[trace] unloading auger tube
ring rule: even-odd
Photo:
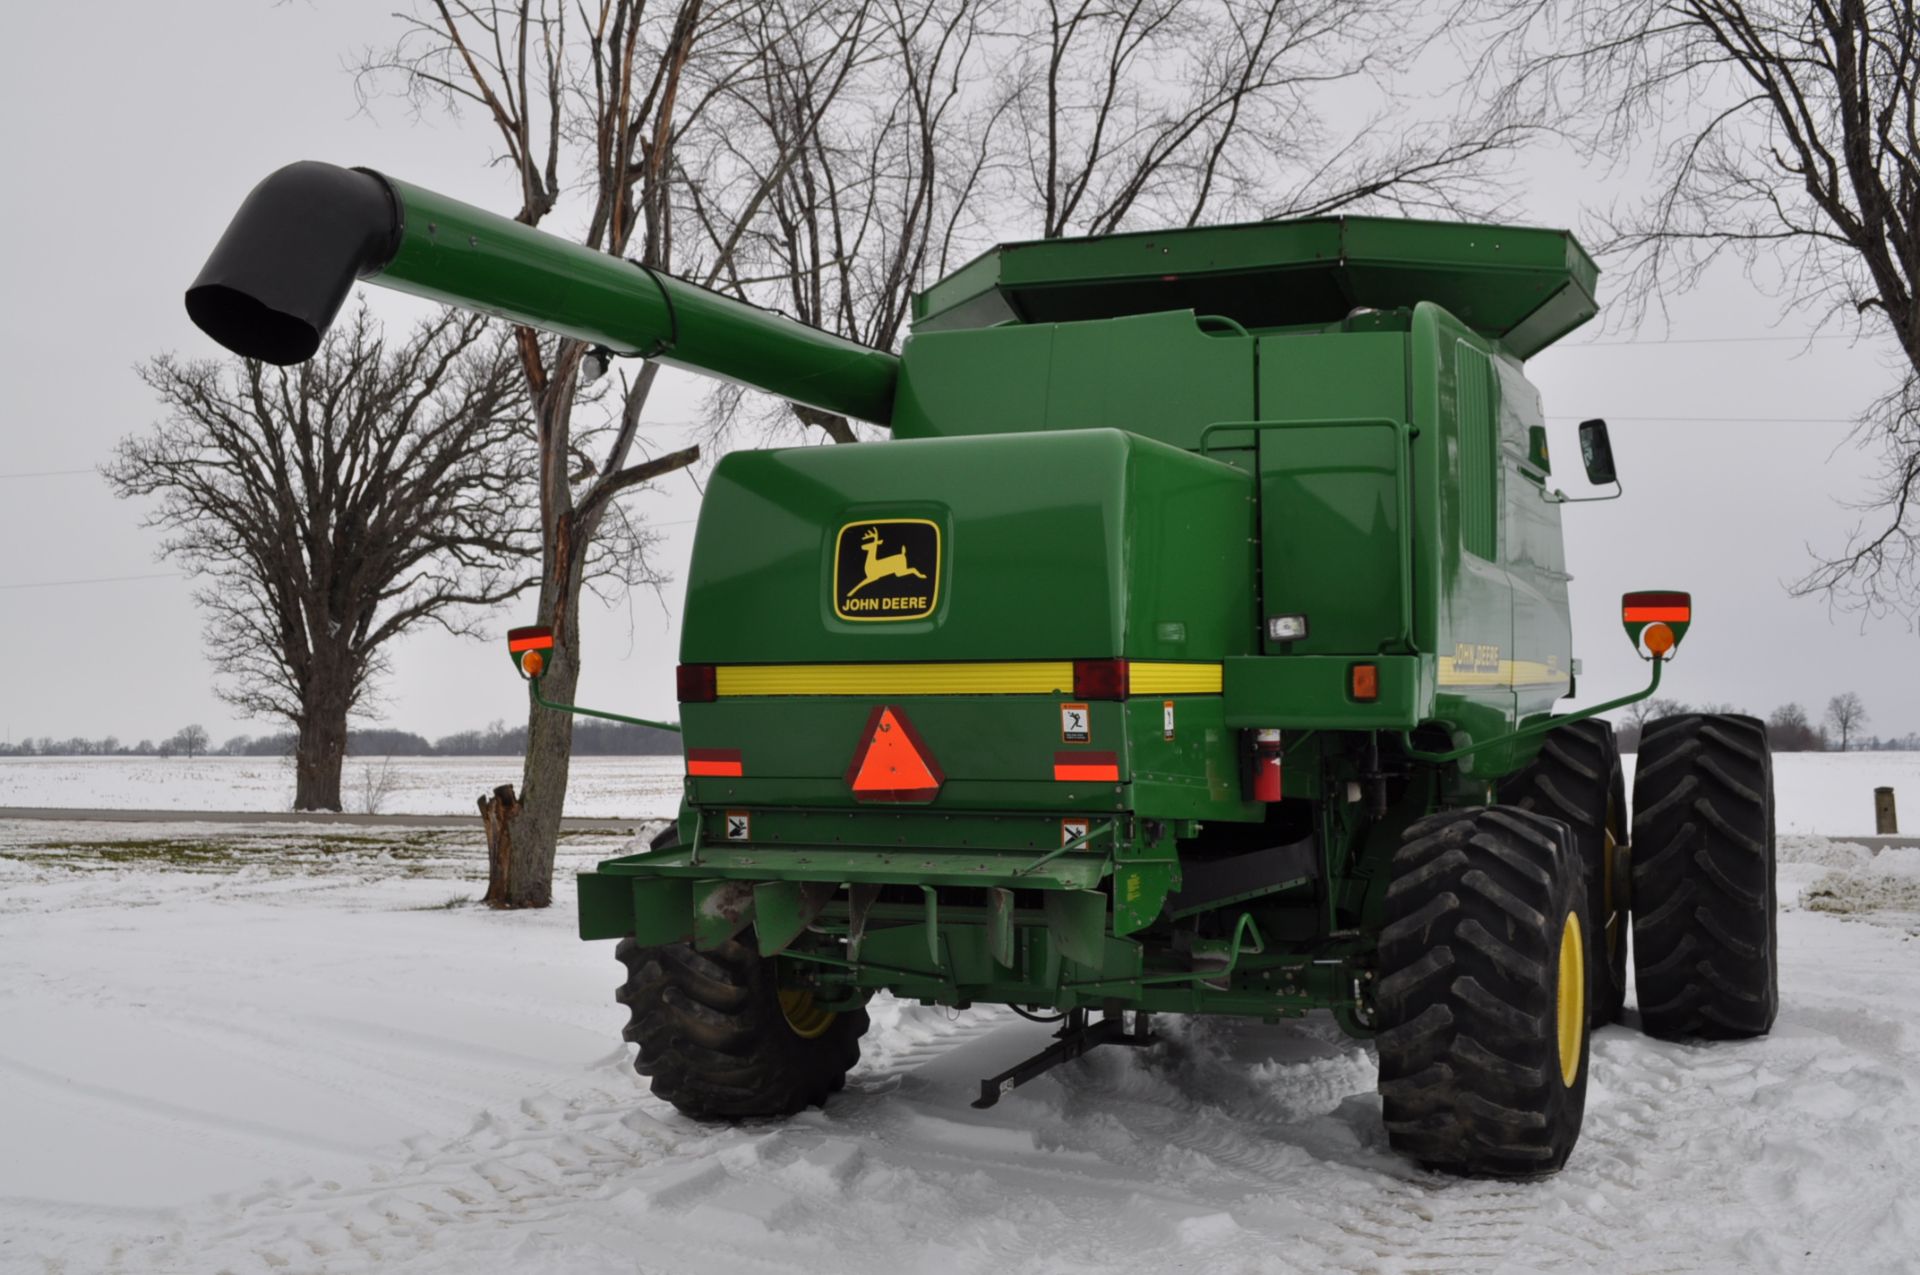
[[[378,173],[308,161],[278,169],[248,195],[186,296],[188,313],[199,327],[234,353],[280,365],[303,362],[314,353],[357,279],[606,347],[616,355],[644,357],[750,386],[809,407],[883,425],[891,419],[898,358]]]

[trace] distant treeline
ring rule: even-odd
[[[386,729],[349,730],[347,752],[351,756],[510,756],[524,753],[526,742],[525,725],[509,727],[497,720],[485,729],[463,731],[431,741],[416,733]],[[642,726],[581,720],[575,722],[573,755],[677,755],[681,749],[678,735]],[[0,744],[0,756],[180,756],[179,735],[163,741],[142,740],[131,745],[111,736],[96,740],[81,739],[27,738],[16,744]],[[296,737],[291,732],[260,736],[238,735],[217,746],[203,746],[197,750],[212,755],[263,757],[292,757]]]

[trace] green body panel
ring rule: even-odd
[[[1245,474],[1152,440],[1109,429],[935,440],[869,446],[733,452],[721,460],[709,485],[695,544],[681,648],[683,662],[720,664],[1093,659],[1214,660],[1251,651],[1257,627],[1247,581],[1252,575],[1253,492]],[[943,529],[937,611],[925,619],[868,624],[839,618],[832,604],[833,553],[839,529],[866,519],[930,519]]]
[[[1197,449],[1201,430],[1215,421],[1250,419],[1258,415],[1254,340],[1250,337],[1204,331],[1190,312],[1172,312],[1098,321],[917,334],[905,343],[893,429],[897,439],[1101,428],[1124,429],[1189,449]]]

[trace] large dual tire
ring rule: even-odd
[[[815,1006],[807,993],[777,987],[775,962],[761,956],[748,939],[734,939],[711,951],[697,951],[689,944],[646,947],[629,938],[620,943],[615,953],[629,973],[615,998],[631,1012],[622,1037],[640,1047],[634,1068],[651,1080],[651,1092],[697,1120],[724,1120],[785,1116],[822,1103],[844,1087],[845,1077],[859,1059],[859,1041],[870,1025],[865,1009],[831,1012]]]
[[[1561,724],[1547,735],[1533,764],[1501,783],[1500,801],[1562,821],[1570,828],[1583,870],[1589,914],[1586,928],[1593,972],[1593,1023],[1598,1026],[1619,1020],[1626,994],[1630,923],[1626,901],[1615,888],[1628,846],[1628,805],[1619,751],[1611,724],[1596,718]]]
[[[1636,995],[1643,1031],[1661,1038],[1737,1039],[1766,1035],[1778,1011],[1774,808],[1771,757],[1764,722],[1746,716],[1689,714],[1660,719],[1646,725],[1640,744],[1634,786],[1632,900]]]
[[[1392,864],[1375,995],[1383,1114],[1391,1146],[1431,1168],[1460,1175],[1523,1178],[1553,1173],[1564,1165],[1579,1136],[1587,1086],[1590,974],[1584,948],[1584,872],[1566,824],[1508,806],[1437,813],[1410,826]]]

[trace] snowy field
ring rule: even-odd
[[[1626,1025],[1596,1033],[1585,1134],[1565,1173],[1541,1184],[1465,1182],[1425,1174],[1386,1151],[1370,1054],[1319,1017],[1282,1025],[1169,1020],[1159,1048],[1094,1053],[976,1113],[974,1082],[1042,1046],[1049,1030],[994,1011],[959,1014],[884,1001],[846,1094],[788,1123],[704,1128],[650,1098],[619,1040],[611,945],[576,942],[570,889],[547,914],[494,914],[470,905],[482,885],[480,848],[459,831],[336,836],[317,844],[301,829],[0,822],[0,1270],[10,1272],[497,1272],[521,1275],[983,1272],[1847,1271],[1912,1271],[1920,1244],[1920,854],[1793,837],[1782,841],[1782,1016],[1770,1040],[1710,1047],[1651,1042]],[[619,848],[615,838],[573,837],[563,847],[563,873]]]
[[[290,764],[284,760],[216,757],[192,759],[124,758],[0,758],[0,806],[123,809],[285,811],[294,788]],[[1892,786],[1903,797],[1910,826],[1920,830],[1920,753],[1856,753],[1848,754],[1785,754],[1775,758],[1779,831],[1829,835],[1865,835],[1873,832],[1872,793],[1876,786]],[[586,757],[573,760],[566,813],[582,817],[667,818],[675,813],[681,786],[681,764],[677,757]],[[393,787],[377,813],[472,815],[476,798],[500,784],[519,781],[519,758],[392,758]],[[344,771],[343,797],[347,810],[360,810],[367,771],[381,768],[385,759],[349,758]]]

